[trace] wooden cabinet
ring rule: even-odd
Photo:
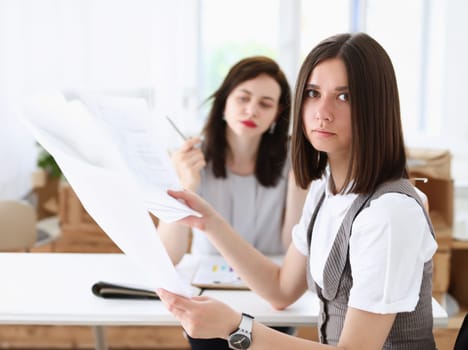
[[[453,296],[460,305],[461,311],[449,318],[448,328],[434,330],[438,350],[452,350],[464,316],[468,311],[468,242],[455,241],[452,237],[454,222],[454,209],[455,205],[454,184],[450,174],[451,156],[449,151],[443,150],[414,149],[408,151],[408,159],[410,174],[410,178],[425,178],[429,181],[416,181],[415,185],[428,197],[429,212],[434,228],[438,245],[438,249],[433,259],[433,296],[444,306],[447,293]]]
[[[453,240],[452,243],[451,257],[450,280],[448,292],[456,299],[460,306],[460,314],[465,315],[468,311],[468,241],[461,241]]]
[[[451,153],[447,150],[417,149],[407,149],[410,177],[414,182],[415,186],[427,196],[429,213],[433,225],[438,246],[438,249],[433,259],[433,296],[441,303],[444,294],[448,292],[450,280],[452,235],[454,223],[454,184],[450,174],[451,160]]]
[[[427,182],[419,181],[415,181],[415,186],[427,196],[428,201],[429,213],[435,233],[438,248],[433,259],[433,296],[441,303],[444,294],[448,292],[450,280],[450,275],[452,260],[451,256],[452,252],[452,239],[453,223],[454,201],[454,185],[452,179],[441,179],[429,177],[423,173],[413,172],[409,175],[413,178],[420,178],[424,177],[429,180]]]
[[[459,304],[460,310],[458,313],[449,317],[448,327],[445,329],[434,329],[438,350],[452,350],[463,319],[468,312],[468,241],[463,241],[451,240],[450,258],[447,275],[448,285],[447,292],[455,298]],[[440,268],[441,265],[438,265],[435,260],[435,269]]]
[[[67,183],[62,183],[59,189],[59,214],[61,231],[62,231],[60,239],[55,244],[55,251],[64,252],[78,252],[101,253],[117,253],[121,251],[86,211],[73,190]],[[151,216],[156,226],[158,222],[156,217]]]

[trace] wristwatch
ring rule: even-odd
[[[241,350],[247,349],[250,347],[252,340],[252,330],[254,317],[245,313],[242,313],[242,318],[240,323],[239,328],[229,335],[228,342],[230,349]]]

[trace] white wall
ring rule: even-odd
[[[468,22],[466,16],[468,12],[468,2],[463,0],[449,0],[447,7],[446,57],[443,103],[443,110],[442,137],[453,150],[455,161],[452,168],[453,173],[456,178],[455,205],[455,234],[468,238],[468,95],[467,91],[468,77]]]
[[[468,22],[466,16],[468,12],[468,2],[463,0],[449,0],[447,4],[446,57],[445,66],[445,75],[441,116],[442,122],[442,130],[441,137],[453,151],[456,160],[453,165],[452,169],[458,185],[468,186],[468,92],[467,88],[468,80]]]

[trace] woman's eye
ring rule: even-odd
[[[268,103],[262,103],[259,105],[263,108],[268,109],[273,107],[273,105]]]
[[[250,99],[246,96],[239,96],[238,99],[239,101],[244,102],[248,102],[249,100]]]
[[[306,95],[307,97],[311,97],[311,98],[319,96],[319,95],[318,91],[317,91],[313,89],[309,89],[307,90],[306,91]]]
[[[338,99],[341,101],[347,102],[348,100],[349,102],[349,94],[347,93],[342,93],[338,95]]]

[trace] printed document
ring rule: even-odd
[[[157,150],[156,142],[151,142],[151,137],[141,137],[142,144],[138,144],[136,134],[132,136],[133,130],[126,132],[125,123],[118,123],[115,130],[109,129],[109,123],[91,113],[88,107],[78,100],[68,101],[60,94],[45,94],[31,99],[26,105],[24,122],[35,138],[55,159],[86,210],[106,233],[126,255],[144,271],[148,280],[146,284],[155,288],[161,287],[181,295],[190,296],[192,288],[180,278],[166,252],[148,212],[149,209],[159,218],[169,222],[190,215],[199,215],[183,204],[166,194],[168,188],[181,188],[176,177],[164,157],[165,153]],[[144,147],[147,152],[138,152],[138,146]],[[123,139],[127,140],[125,146],[118,143]],[[135,113],[135,125],[139,125],[139,120]],[[127,148],[128,154],[121,153],[123,148]],[[122,138],[115,137],[118,133]]]
[[[122,98],[105,96],[99,98],[85,97],[84,102],[94,116],[98,118],[103,122],[118,146],[120,153],[129,167],[130,171],[144,190],[145,204],[148,210],[165,222],[175,221],[193,211],[187,212],[186,207],[166,194],[166,189],[180,189],[181,185],[167,153],[158,143],[156,134],[151,123],[151,117],[149,109],[145,100],[141,98]]]

